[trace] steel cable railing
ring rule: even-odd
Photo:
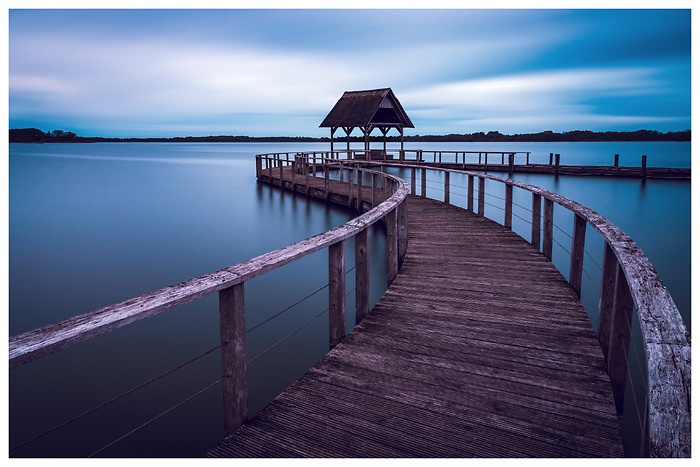
[[[376,255],[368,255],[371,274],[384,264],[399,264],[402,249],[399,229],[405,221],[397,212],[408,191],[404,182],[392,176],[373,171],[363,170],[357,172],[360,183],[366,173],[371,175],[373,195],[376,188],[381,194],[378,202],[374,196],[370,201],[371,210],[334,229],[242,263],[114,305],[10,338],[10,367],[16,367],[74,344],[215,292],[219,292],[220,299],[222,327],[228,326],[224,319],[230,312],[242,317],[243,308],[226,311],[226,299],[232,291],[234,297],[240,292],[245,281],[324,248],[329,248],[329,263],[332,267],[330,251],[344,244],[345,239],[365,230],[376,222],[393,218],[396,224],[387,226],[387,234],[391,239],[382,258],[377,262]],[[222,331],[222,344],[158,376],[53,427],[12,448],[13,452],[141,389],[206,355],[221,349],[225,367],[228,353],[235,347],[240,349],[240,341],[234,346]],[[91,454],[98,454],[223,381],[224,400],[231,389],[232,374],[225,371],[223,377],[145,422]],[[327,312],[331,317],[335,312],[332,305],[314,316],[244,364],[252,363]],[[244,335],[282,315],[329,287],[333,281],[328,283],[247,330]],[[266,158],[265,174],[272,174],[273,165],[282,174],[282,157],[291,165],[290,156],[297,157],[299,153],[276,153],[274,164]],[[256,158],[256,176],[261,177],[263,156]],[[313,175],[317,176],[325,171],[327,178],[328,166],[324,164],[319,171],[314,164]],[[341,180],[349,167],[341,167],[335,178]],[[357,185],[353,172],[351,180]],[[281,177],[278,184],[285,187]],[[226,408],[225,413],[237,411]]]
[[[77,421],[105,407],[122,399],[127,396],[132,394],[181,369],[191,364],[221,348],[222,344],[215,347],[204,352],[179,365],[168,370],[118,395],[59,424],[54,426],[31,438],[15,446],[10,448],[10,452],[15,451]]]
[[[224,379],[222,377],[200,390],[184,399],[178,403],[148,420],[140,425],[95,451],[87,457],[90,458],[95,456],[106,449],[112,446],[147,426],[176,409],[220,383]]]
[[[581,299],[581,279],[585,276],[599,298],[597,332],[609,370],[618,412],[622,413],[625,387],[630,391],[642,439],[638,445],[643,456],[686,457],[690,456],[690,341],[677,308],[646,257],[634,242],[609,221],[588,208],[556,194],[518,181],[493,176],[489,174],[407,164],[397,165],[401,170],[411,169],[411,193],[417,193],[415,172],[421,171],[421,196],[426,197],[429,184],[433,191],[440,182],[426,180],[426,171],[462,174],[469,177],[471,190],[473,177],[480,180],[478,198],[489,195],[484,192],[484,180],[491,180],[532,192],[533,206],[539,202],[538,213],[533,215],[533,221],[517,216],[526,223],[538,222],[537,235],[532,227],[533,242],[539,250],[542,231],[550,242],[548,257],[552,259],[551,244],[560,247],[570,258],[569,282]],[[601,235],[607,249],[613,254],[604,251],[605,259],[610,258],[614,267],[601,266],[584,246],[586,225],[590,226]],[[553,209],[543,217],[540,213],[542,198],[553,205],[558,205],[574,214],[574,233],[570,234],[554,222]],[[637,364],[641,370],[640,376],[645,384],[643,397],[633,374],[631,364]],[[571,250],[563,245],[553,233],[553,228],[571,240]],[[611,316],[616,313],[629,316],[621,321],[621,329]],[[479,198],[479,214],[488,215],[482,210],[484,205],[500,208]],[[640,325],[640,349],[632,326],[633,322]],[[475,198],[472,191],[468,196],[467,209],[473,210]],[[449,186],[443,189],[445,201],[450,202],[446,194],[451,188],[448,178],[442,182]],[[619,385],[619,368],[623,368],[622,380],[631,383]],[[593,276],[597,276],[599,270],[601,274],[601,286],[597,286]],[[503,209],[507,217],[512,214],[512,205]],[[583,265],[588,261],[594,264],[594,270],[590,270]],[[615,290],[621,282],[625,282],[626,290]],[[628,312],[627,301],[634,305]]]

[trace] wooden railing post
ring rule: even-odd
[[[356,302],[356,325],[369,314],[370,308],[370,268],[368,238],[368,229],[364,229],[355,235],[355,266],[356,288],[355,292]]]
[[[287,153],[286,157],[288,165],[291,169],[292,175],[292,185],[291,187],[292,191],[296,193],[296,183],[297,169],[296,158],[293,159],[290,165],[289,157],[289,153]]]
[[[372,172],[371,177],[371,193],[372,203],[371,203],[373,208],[377,205],[376,200],[376,174]]]
[[[512,229],[512,224],[513,192],[513,186],[506,183],[505,188],[504,224],[506,228]]]
[[[343,240],[329,246],[328,254],[329,262],[328,274],[329,286],[329,345],[332,350],[345,336],[346,315],[345,304],[346,287],[345,284],[345,241]]]
[[[483,177],[479,177],[478,184],[478,214],[483,216],[485,212],[485,180]]]
[[[630,341],[632,316],[634,305],[625,276],[614,253],[606,241],[604,251],[597,331],[597,336],[600,343],[607,366],[618,416],[623,414],[624,400]]]
[[[354,171],[350,166],[348,163],[348,169],[347,167],[348,175],[348,207],[352,208],[353,206],[353,184],[355,172]]]
[[[283,183],[284,179],[283,172],[283,165],[282,160],[280,154],[275,154],[276,159],[276,163],[279,170],[279,178],[280,178],[279,182],[279,186],[282,188],[284,187]]]
[[[390,285],[394,281],[398,274],[399,267],[398,266],[398,217],[396,209],[392,209],[385,217],[384,220],[386,227],[386,243],[388,284]]]
[[[330,196],[330,189],[329,176],[330,166],[329,162],[325,159],[323,159],[324,173],[324,180],[325,196],[325,200],[328,201]]]
[[[363,211],[363,170],[359,168],[357,170],[357,210],[362,213]]]
[[[468,175],[467,198],[467,210],[470,212],[474,212],[474,175]]]
[[[224,413],[224,428],[226,434],[232,434],[248,417],[248,395],[246,362],[244,284],[241,283],[219,291],[220,336],[222,345],[221,349],[222,381]]]
[[[262,172],[262,160],[260,155],[256,156],[256,179],[260,180],[260,179]]]
[[[508,157],[508,171],[511,175],[513,173],[514,169],[514,160],[515,156],[514,153],[510,153]]]
[[[415,167],[411,167],[411,195],[416,195],[416,171]]]
[[[444,203],[449,204],[450,202],[450,172],[448,171],[444,171]]]
[[[426,196],[427,198],[427,176],[426,178],[427,173],[427,169],[425,168],[421,168],[421,197],[425,198]]]
[[[398,265],[399,271],[402,266],[404,259],[407,253],[408,237],[408,226],[407,201],[404,199],[397,208],[398,212],[398,217],[397,221],[398,225]]]
[[[544,235],[542,249],[543,254],[551,261],[553,248],[553,235],[554,203],[552,200],[545,198],[544,203],[544,223],[543,227]]]
[[[580,298],[582,279],[585,243],[586,221],[579,215],[574,213],[574,223],[571,250],[571,254],[569,280],[570,284]]]
[[[532,198],[532,212],[531,235],[531,244],[535,246],[538,250],[540,249],[541,229],[541,208],[542,204],[541,199],[541,195],[533,193]]]

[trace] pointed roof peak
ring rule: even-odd
[[[320,125],[320,127],[358,127],[373,126],[377,127],[414,128],[413,124],[407,115],[391,88],[380,88],[376,89],[353,91],[345,91],[341,97]]]

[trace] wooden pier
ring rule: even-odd
[[[347,207],[362,213],[339,227],[216,271],[9,338],[9,365],[11,370],[79,343],[212,294],[219,295],[221,378],[203,387],[190,399],[221,383],[225,439],[204,454],[208,457],[477,457],[691,457],[691,340],[676,305],[643,251],[613,223],[591,209],[542,188],[488,174],[393,161],[410,172],[410,182],[384,172],[384,161],[339,160],[336,153],[275,153],[255,156],[257,181]],[[328,308],[320,313],[328,316],[330,353],[256,415],[249,419],[244,288],[248,281],[323,249],[328,253]],[[580,302],[587,229],[604,240],[595,333]],[[369,227],[381,221],[386,228],[386,274],[390,287],[370,313]],[[555,206],[573,213],[567,280],[551,264]],[[353,238],[356,329],[346,334],[346,291],[345,240]],[[514,188],[527,192],[531,200],[529,241],[512,232]],[[494,196],[503,211],[502,224],[485,218],[486,181],[504,185],[503,197]],[[440,171],[443,202],[427,199],[427,170]],[[449,204],[452,188],[466,191],[466,210]],[[19,445],[15,450],[81,418],[81,414]],[[642,383],[631,380],[630,360],[640,363]],[[449,184],[452,171],[466,176],[466,188]],[[622,434],[617,417],[639,423]],[[160,416],[106,445],[114,444]],[[638,323],[639,336],[632,333],[634,321]]]
[[[622,441],[609,378],[600,346],[576,293],[546,257],[521,237],[493,221],[445,203],[413,196],[408,199],[408,247],[401,271],[369,315],[320,362],[258,414],[207,453],[206,457],[615,457],[623,455]],[[315,177],[301,177],[287,167],[260,177],[264,181],[327,199],[328,187],[336,201],[353,205],[347,183]],[[368,200],[377,193],[363,186],[359,199]]]

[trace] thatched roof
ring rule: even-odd
[[[391,89],[385,88],[381,89],[356,91],[346,91],[338,101],[320,125],[320,127],[338,128],[343,127],[365,127],[369,126],[380,127],[414,128],[414,126]]]

